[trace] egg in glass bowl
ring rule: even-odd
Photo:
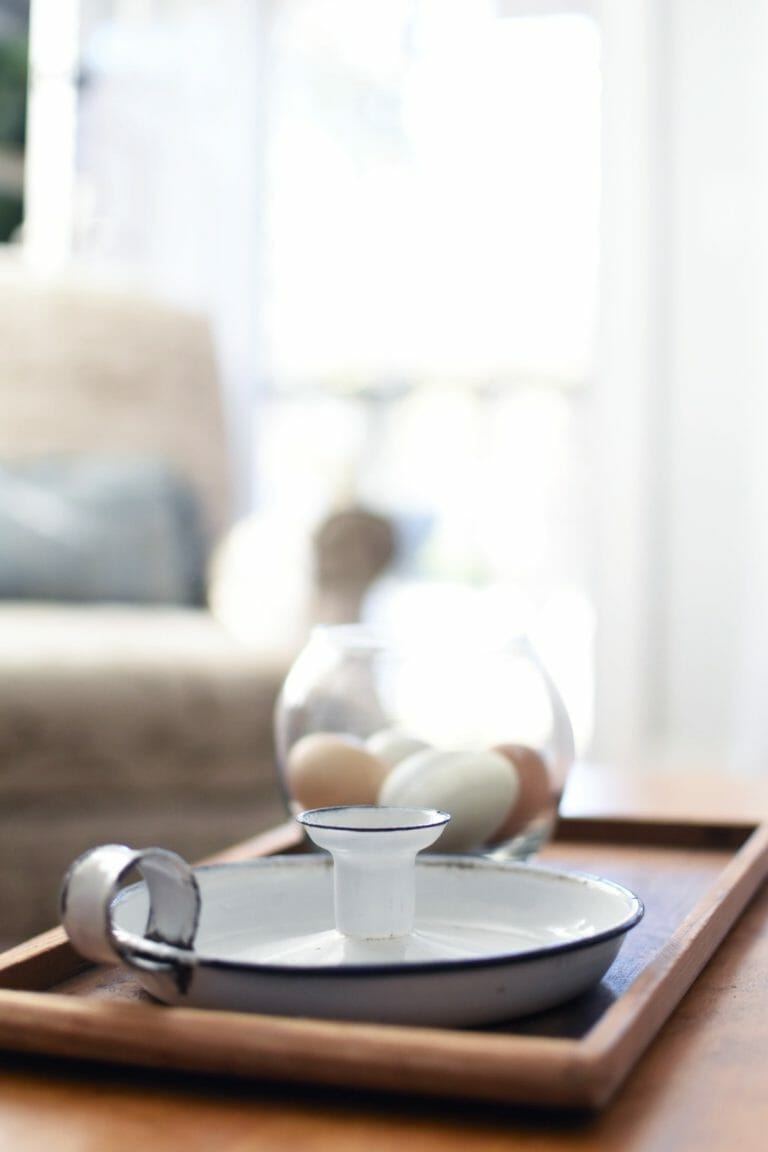
[[[396,642],[382,630],[362,623],[317,626],[287,675],[275,708],[275,735],[278,777],[289,811],[354,804],[437,808],[452,815],[438,845],[441,852],[488,852],[513,858],[527,858],[552,836],[566,778],[574,757],[574,739],[568,712],[553,681],[526,635],[492,640],[485,635],[399,636]]]

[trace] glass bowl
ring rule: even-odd
[[[276,706],[275,731],[278,776],[289,812],[336,805],[367,804],[438,808],[452,815],[436,849],[443,852],[492,851],[497,855],[524,858],[537,850],[552,834],[565,781],[574,756],[573,732],[564,703],[529,639],[523,635],[500,641],[467,637],[391,639],[368,625],[317,626],[287,675]]]

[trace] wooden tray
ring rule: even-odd
[[[166,1007],[153,1003],[124,970],[91,966],[77,957],[58,928],[0,956],[0,1047],[9,1050],[222,1075],[535,1105],[600,1107],[610,1099],[768,875],[768,826],[729,826],[564,819],[554,842],[541,855],[542,861],[604,875],[631,887],[646,903],[646,918],[628,936],[618,958],[599,987],[565,1006],[503,1027],[461,1030],[375,1025]],[[292,823],[220,855],[216,860],[230,860],[300,849],[300,834]]]

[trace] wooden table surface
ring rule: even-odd
[[[597,1149],[615,1152],[720,1152],[762,1152],[768,1145],[768,890],[763,887],[609,1106],[596,1115],[560,1111],[534,1112],[524,1109],[249,1083],[241,1084],[0,1053],[0,1149],[119,1152],[144,1148],[227,1151],[286,1149],[381,1152],[407,1145],[408,1152],[493,1152],[504,1149]],[[567,815],[631,815],[759,822],[768,817],[768,780],[701,779],[679,776],[626,775],[592,766],[575,772],[564,806]]]

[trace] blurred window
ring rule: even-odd
[[[398,579],[370,610],[418,615],[484,611],[500,630],[522,624],[531,631],[568,699],[581,750],[591,735],[593,689],[589,413],[597,307],[601,164],[601,32],[586,0],[221,0],[84,0],[80,7],[75,197],[70,213],[61,181],[40,165],[33,221],[42,253],[70,246],[78,258],[136,274],[139,283],[211,314],[232,421],[233,447],[253,479],[247,507],[309,525],[345,500],[364,499],[394,516],[402,543]],[[37,132],[40,160],[61,154],[61,101],[51,82],[46,134]],[[38,12],[77,12],[78,0],[35,0]]]
[[[498,4],[467,0],[292,0],[274,6],[269,58],[262,381],[256,425],[260,503],[318,516],[326,506],[355,495],[388,509],[398,520],[404,544],[398,610],[423,615],[425,604],[447,605],[423,596],[425,582],[456,583],[451,612],[476,611],[479,599],[504,627],[521,619],[537,636],[570,702],[580,747],[588,740],[591,722],[591,598],[589,589],[586,408],[593,367],[599,247],[600,133],[600,30],[582,11],[547,5],[548,15],[503,15]]]

